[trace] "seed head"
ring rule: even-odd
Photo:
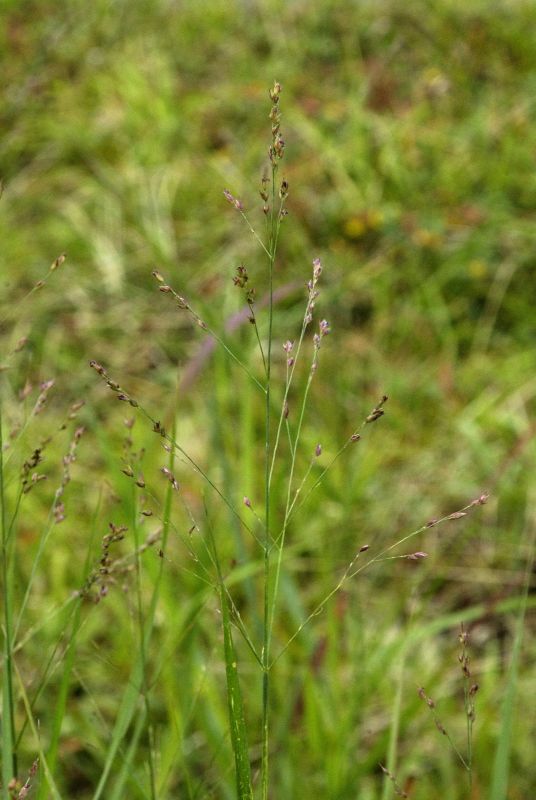
[[[273,103],[278,103],[280,94],[282,89],[281,84],[275,80],[273,88],[269,90],[269,96]]]
[[[65,261],[66,259],[66,255],[67,254],[63,253],[55,259],[50,268],[50,271],[53,271],[60,267]]]

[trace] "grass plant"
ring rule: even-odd
[[[14,3],[5,9],[3,65],[11,87],[2,113],[12,132],[0,145],[2,276],[5,299],[0,316],[0,489],[2,544],[2,798],[220,798],[325,797],[367,800],[527,796],[536,778],[530,746],[530,715],[515,713],[534,693],[532,568],[534,549],[534,385],[530,284],[532,258],[531,107],[526,99],[533,77],[532,10],[524,4],[459,9],[445,0],[423,15],[421,4],[363,4],[359,10],[312,2],[298,22],[297,9],[272,1],[253,4],[247,20],[232,15],[226,2],[176,12],[165,3],[88,10],[79,3],[44,14],[36,5],[31,26]],[[433,703],[441,735],[434,736],[417,688],[433,686]],[[285,75],[284,94],[276,81],[266,102],[266,74]],[[461,677],[451,650],[462,624]],[[259,193],[251,188],[250,174],[261,175]]]

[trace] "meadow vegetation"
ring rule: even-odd
[[[0,66],[3,79],[0,223],[0,490],[2,541],[2,797],[96,800],[276,798],[528,800],[536,784],[533,750],[536,683],[534,621],[536,297],[536,8],[531,2],[375,1],[222,2],[5,0],[0,13]]]

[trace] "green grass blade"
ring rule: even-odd
[[[157,575],[141,637],[143,641],[136,663],[132,671],[128,687],[124,695],[114,729],[103,772],[93,798],[95,800],[101,797],[120,746],[126,734],[138,705],[138,701],[145,689],[145,653],[149,644],[154,623],[163,576],[163,561]],[[172,491],[170,487],[166,495],[164,517],[164,529],[161,549],[165,550],[169,531],[172,497]],[[123,769],[113,791],[113,797],[118,796],[123,786],[127,773]],[[135,733],[127,757],[127,762],[134,757],[139,734]],[[174,462],[174,452],[171,451],[169,463],[172,470]],[[175,421],[172,432],[175,432]]]
[[[2,543],[2,598],[4,606],[3,623],[3,633],[4,645],[3,649],[2,696],[2,797],[9,798],[8,786],[12,778],[16,773],[15,749],[14,744],[15,740],[13,686],[13,670],[12,651],[13,639],[11,606],[12,602],[8,546],[8,533],[4,485],[2,420],[1,407],[0,408],[0,519]]]
[[[62,675],[57,697],[52,724],[51,737],[47,755],[48,768],[52,776],[56,766],[58,753],[63,720],[67,709],[69,691],[71,684],[71,676],[75,661],[77,637],[81,624],[81,604],[79,599],[73,615],[70,635],[64,659]],[[38,794],[39,800],[43,800],[48,796],[46,786],[42,785]],[[32,704],[35,706],[35,699]]]
[[[112,734],[103,770],[97,787],[93,796],[93,800],[98,800],[102,795],[111,772],[116,757],[120,747],[123,743],[129,727],[138,707],[143,687],[143,658],[139,655],[134,665],[125,691],[123,696]]]
[[[520,660],[524,629],[524,624],[527,607],[528,595],[534,560],[534,534],[533,534],[526,571],[524,589],[518,613],[510,666],[506,688],[501,708],[500,725],[500,731],[495,754],[489,800],[506,800],[508,787],[513,734],[514,711],[519,674]]]
[[[224,650],[226,670],[228,703],[232,746],[234,751],[237,786],[237,800],[252,800],[253,796],[247,737],[247,731],[242,696],[237,667],[237,658],[232,635],[229,602],[223,581],[220,584],[220,594],[224,640]]]
[[[228,596],[222,573],[212,530],[209,523],[208,528],[214,563],[217,571],[218,578],[224,640],[224,653],[226,672],[229,721],[232,747],[234,753],[237,791],[237,800],[253,800],[248,742],[243,700],[238,673],[237,656],[232,635],[230,600]]]
[[[24,684],[22,677],[14,662],[14,669],[16,673],[20,692],[25,708],[29,724],[35,739],[41,768],[44,772],[48,786],[49,792],[47,796],[53,800],[62,800],[61,795],[56,785],[49,767],[47,759],[42,747],[37,725],[32,712],[31,706]],[[8,792],[5,796],[11,799],[13,795]]]
[[[103,771],[92,799],[97,800],[101,797],[107,782],[120,747],[123,743],[135,713],[139,710],[139,703],[143,696],[145,685],[145,660],[143,652],[139,652],[122,699],[110,743]],[[156,601],[154,591],[153,596],[154,603],[151,604],[148,617],[145,626],[144,638],[146,646],[150,639],[153,624]]]
[[[9,799],[9,794],[7,788],[14,774],[13,758],[14,750],[14,740],[12,720],[13,719],[12,708],[12,691],[10,667],[8,665],[7,651],[5,654],[5,668],[3,671],[3,689],[2,694],[3,704],[2,727],[2,796]]]
[[[71,630],[63,663],[62,675],[54,713],[51,736],[47,754],[48,767],[53,776],[55,770],[63,722],[67,708],[69,691],[71,684],[71,678],[75,663],[78,635],[82,622],[81,612],[82,608],[81,600],[77,599],[72,617]],[[93,519],[91,534],[82,575],[88,575],[91,556],[91,546],[96,530],[96,525],[100,509],[101,501],[100,497]],[[46,786],[42,784],[38,796],[39,800],[44,800],[46,793]]]
[[[146,713],[145,708],[141,708],[136,722],[134,731],[120,771],[116,782],[108,796],[108,800],[121,800],[126,796],[125,787],[130,777],[131,778],[134,771],[134,763],[139,743],[146,721]]]
[[[402,650],[398,667],[396,682],[396,691],[391,712],[391,719],[386,767],[391,775],[396,774],[396,766],[398,754],[398,740],[400,732],[402,708],[402,702],[404,686],[404,673],[408,652],[407,647]],[[394,789],[392,780],[390,780],[388,774],[383,773],[383,786],[381,800],[388,800],[393,794]]]

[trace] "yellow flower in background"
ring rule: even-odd
[[[344,232],[346,236],[352,239],[359,239],[366,231],[366,225],[362,216],[352,216],[344,222]]]
[[[423,248],[436,249],[441,245],[442,239],[440,235],[436,232],[425,229],[419,228],[412,233],[412,242],[416,245]]]
[[[343,227],[344,233],[349,239],[359,239],[368,232],[376,230],[382,226],[384,222],[384,215],[382,211],[377,209],[369,209],[349,217],[345,222]]]
[[[488,264],[484,261],[480,259],[474,259],[469,262],[468,266],[468,270],[469,274],[472,278],[478,279],[482,279],[488,275],[489,269]]]

